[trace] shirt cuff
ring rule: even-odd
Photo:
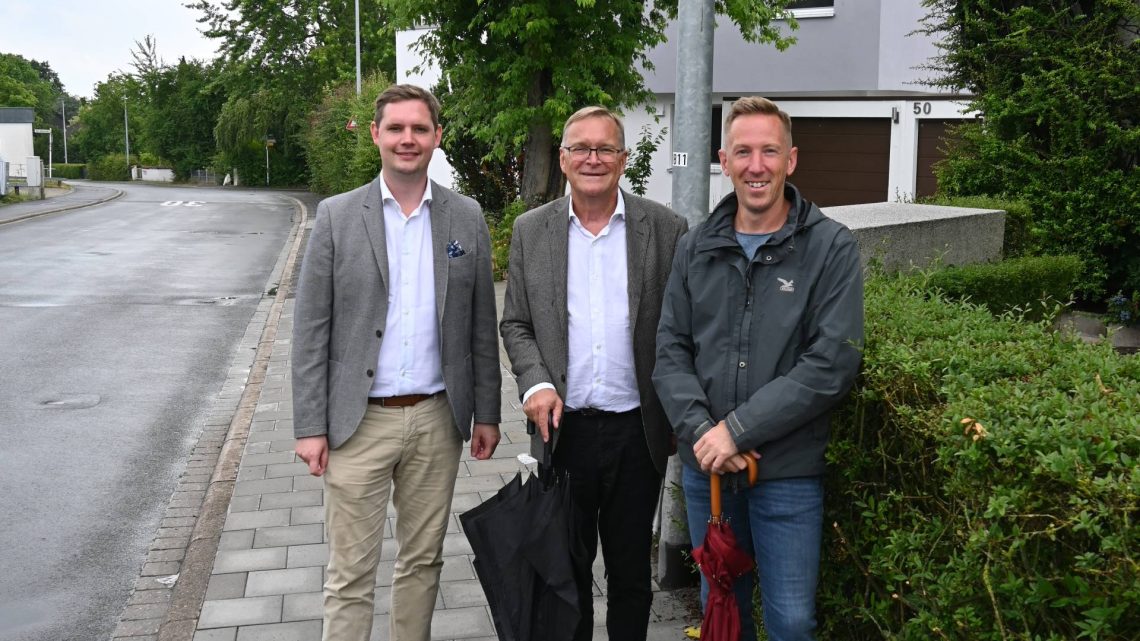
[[[555,388],[553,384],[543,382],[545,383],[539,383],[533,386],[525,392],[522,398],[522,403],[525,404],[528,399],[536,392],[546,389],[554,390]]]

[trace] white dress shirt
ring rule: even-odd
[[[615,210],[606,226],[596,235],[586,230],[574,212],[572,201],[569,208],[567,281],[568,335],[568,366],[565,404],[568,409],[590,408],[616,412],[631,410],[641,405],[635,373],[629,311],[626,230],[624,200],[619,190]],[[553,389],[553,384],[539,383],[526,392],[524,400],[540,389]]]
[[[440,343],[436,307],[431,222],[431,185],[429,181],[417,209],[406,217],[382,177],[380,181],[388,264],[388,308],[384,333],[370,396],[383,397],[436,392],[444,389],[440,355]]]

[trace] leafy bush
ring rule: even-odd
[[[990,264],[974,264],[948,268],[928,273],[924,276],[928,286],[938,290],[953,299],[966,299],[984,306],[996,314],[1012,311],[1020,311],[1032,318],[1041,318],[1053,309],[1069,302],[1083,270],[1081,260],[1074,256],[1041,256],[1018,258]]]
[[[1079,292],[1088,300],[1100,300],[1108,291],[1140,291],[1140,128],[1135,105],[1140,104],[1140,48],[1133,37],[1140,22],[1140,5],[1131,0],[1105,0],[1098,2],[955,0],[924,0],[932,12],[925,22],[926,31],[942,40],[943,55],[935,69],[942,75],[933,82],[947,88],[963,88],[977,95],[971,104],[985,119],[958,127],[961,143],[950,149],[947,159],[936,168],[940,189],[951,195],[1003,194],[1027,203],[1034,213],[1030,239],[1039,253],[1080,255],[1087,270]]]
[[[363,80],[360,95],[355,94],[355,80],[347,80],[327,89],[321,102],[309,115],[309,126],[304,133],[303,143],[309,172],[309,189],[322,194],[342,193],[374,180],[380,169],[379,152],[371,138],[369,123],[373,120],[375,98],[390,84],[383,74],[375,73]],[[351,120],[356,122],[355,130],[347,130],[346,126]]]
[[[82,163],[52,163],[52,169],[53,177],[65,179],[81,179],[85,177],[86,169],[86,164]]]
[[[820,585],[821,638],[986,641],[1088,639],[1119,641],[1140,638],[1140,580],[1135,553],[1140,536],[1136,523],[1140,477],[1140,358],[1116,355],[1107,345],[1089,346],[1051,331],[1046,323],[1022,323],[1010,315],[995,317],[980,306],[929,295],[914,278],[873,277],[866,286],[867,333],[863,369],[854,392],[835,418],[829,457],[826,546]]]
[[[88,163],[88,178],[95,181],[126,181],[130,179],[128,163],[124,154],[107,154]],[[131,165],[138,164],[138,158],[132,154]]]
[[[519,199],[509,204],[500,215],[496,215],[493,211],[485,214],[489,221],[497,219],[491,227],[492,254],[494,278],[499,281],[506,278],[509,261],[509,251],[513,230],[513,226],[518,216],[527,211],[526,203]]]

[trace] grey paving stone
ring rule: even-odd
[[[329,553],[328,544],[323,544],[298,545],[289,547],[287,555],[287,568],[315,566],[323,566],[327,565]]]
[[[189,535],[184,536],[172,537],[162,537],[154,539],[150,546],[151,550],[186,548],[189,543]]]
[[[445,535],[443,545],[443,555],[448,556],[472,554],[471,544],[463,533],[451,533]]]
[[[267,570],[285,568],[287,548],[277,548],[254,549],[248,550],[227,550],[218,552],[212,573],[219,574],[238,572]]]
[[[283,453],[255,454],[251,455],[247,453],[242,459],[242,467],[251,466],[292,463],[296,460],[295,453]]]
[[[158,562],[181,561],[185,555],[185,549],[179,548],[174,549],[149,551],[146,558],[148,562]]]
[[[186,526],[193,527],[197,521],[197,517],[171,517],[169,518],[164,518],[160,523],[161,527],[165,528],[172,527],[184,527]]]
[[[287,478],[292,478],[292,489],[297,491],[310,490],[324,490],[324,483],[323,478],[309,475],[304,476],[286,477]]]
[[[303,462],[295,462],[266,465],[265,478],[274,478],[288,476],[309,475],[309,470],[308,465]]]
[[[233,496],[240,496],[290,491],[293,487],[293,479],[289,477],[284,478],[244,481],[235,482]]]
[[[321,637],[322,621],[299,621],[295,622],[248,626],[239,628],[236,641],[318,641]]]
[[[246,596],[278,595],[282,594],[310,592],[321,590],[323,586],[323,567],[304,567],[288,569],[258,571],[250,572],[247,580],[246,591]]]
[[[323,618],[323,592],[309,592],[284,595],[282,615],[282,621],[319,620]]]
[[[208,600],[203,603],[198,627],[202,629],[250,625],[281,622],[282,599],[279,595],[221,600]]]
[[[304,525],[277,527],[270,527],[260,528],[256,530],[254,541],[254,548],[259,548],[320,543],[324,542],[324,527],[320,524],[308,524]],[[289,510],[283,510],[287,515]]]
[[[259,510],[262,495],[253,494],[255,495],[232,497],[230,502],[229,509],[229,513],[252,511]]]
[[[254,535],[254,530],[239,530],[221,533],[219,541],[219,550],[232,550],[251,549]]]
[[[140,576],[155,576],[159,577],[169,575],[178,574],[180,570],[180,563],[176,562],[148,562],[143,564]]]
[[[453,609],[436,610],[433,615],[431,627],[431,639],[460,639],[479,636],[486,636],[494,633],[494,629],[487,611],[485,607],[469,607]]]
[[[237,628],[220,628],[218,629],[202,630],[196,631],[192,641],[235,641],[237,632]]]
[[[132,620],[159,619],[165,617],[170,607],[169,602],[160,602],[156,603],[128,605],[123,610],[120,616],[123,621]]]
[[[266,509],[322,505],[323,499],[323,490],[313,490],[295,491],[261,495],[261,509]]]
[[[525,469],[514,457],[501,459],[497,458],[482,461],[476,460],[467,462],[466,464],[472,476],[476,476],[495,475],[505,473],[513,474],[524,470]]]
[[[254,442],[247,445],[245,452],[247,454],[266,454],[270,452],[271,448],[271,442]]]
[[[239,470],[237,479],[238,481],[259,480],[266,478],[266,466],[246,465],[242,464]],[[246,457],[250,454],[251,447],[247,447],[246,452]]]
[[[445,608],[451,609],[464,607],[485,606],[487,602],[482,586],[478,580],[467,580],[461,581],[441,582],[440,587]]]
[[[156,635],[162,622],[161,618],[141,620],[120,621],[116,627],[112,635],[114,637],[127,637],[149,635]]]
[[[484,502],[478,493],[463,493],[454,495],[452,502],[452,511],[458,513],[462,513],[475,507]]]
[[[211,575],[205,595],[205,599],[210,600],[236,599],[245,596],[245,589],[247,574],[244,572],[224,574],[215,574]]]
[[[128,605],[135,605],[159,603],[169,603],[171,600],[173,589],[136,590],[132,592],[127,602]]]
[[[257,511],[229,513],[222,531],[229,531],[284,526],[288,526],[290,514],[289,509],[261,509]]]
[[[319,506],[293,507],[291,511],[290,524],[295,525],[318,523],[324,523],[325,519],[325,507],[321,505]]]
[[[454,492],[458,494],[492,490],[497,491],[504,485],[504,481],[497,475],[489,476],[475,476],[457,479],[456,482]]]

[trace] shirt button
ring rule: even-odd
[[[370,378],[372,378],[374,376],[374,372],[371,368],[366,371],[366,375]]]
[[[745,368],[746,366],[746,362],[744,361],[740,361],[738,365],[739,368]]]
[[[380,338],[382,335],[382,331],[380,330],[376,330],[376,337]]]

